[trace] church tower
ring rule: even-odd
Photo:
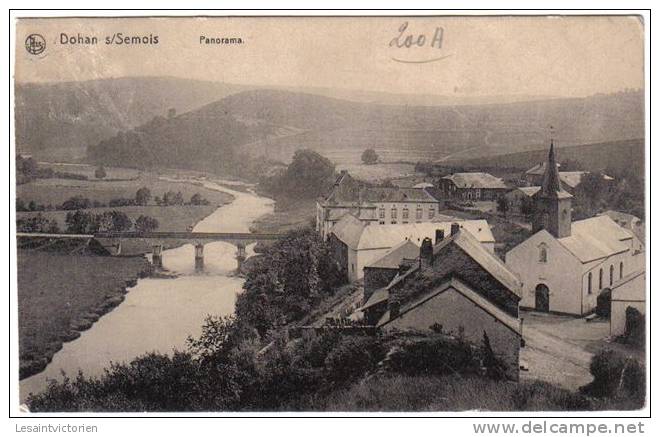
[[[564,190],[561,185],[555,156],[553,140],[551,140],[550,149],[541,188],[534,196],[534,214],[532,226],[533,232],[537,232],[542,229],[545,229],[556,238],[561,238],[570,236],[571,232],[571,219],[572,195]]]

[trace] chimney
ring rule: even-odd
[[[389,302],[390,320],[392,320],[398,317],[400,312],[400,302],[397,300],[390,300]]]
[[[433,254],[433,246],[431,238],[426,237],[422,242],[420,249],[420,267],[428,267],[432,264]]]
[[[459,231],[460,229],[460,225],[457,223],[452,223],[451,226],[451,236],[452,236],[456,235]]]
[[[437,244],[443,240],[444,238],[444,230],[440,229],[436,229],[435,234],[435,244]]]

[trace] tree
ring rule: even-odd
[[[208,205],[209,201],[202,197],[199,193],[195,193],[195,194],[191,196],[189,204],[193,205]]]
[[[131,220],[124,212],[118,211],[107,211],[94,217],[94,225],[95,231],[102,232],[121,232],[130,230],[132,228],[133,224]]]
[[[135,203],[138,205],[144,206],[148,204],[148,203],[151,199],[151,194],[150,190],[146,187],[141,187],[141,188],[137,190],[135,197]]]
[[[152,217],[148,216],[140,215],[135,223],[135,229],[139,232],[152,232],[158,228],[159,224],[158,220]]]
[[[98,179],[102,179],[106,177],[107,175],[103,165],[99,165],[95,171],[95,177]]]
[[[276,184],[278,193],[290,197],[316,198],[324,191],[334,177],[335,166],[331,161],[314,151],[306,149],[295,151],[293,159],[282,176]]]
[[[17,232],[38,233],[59,233],[59,228],[56,221],[47,219],[40,213],[35,216],[19,219],[16,221]]]
[[[177,112],[175,108],[169,108],[167,113],[167,117],[170,118],[174,118],[176,116]]]
[[[507,212],[509,209],[509,204],[507,200],[504,196],[501,196],[497,198],[497,211],[502,214],[506,217]]]
[[[370,165],[375,164],[378,162],[379,158],[377,154],[374,149],[366,149],[362,154],[361,159],[364,164]]]
[[[94,231],[95,223],[94,217],[90,213],[81,211],[82,210],[76,210],[75,212],[71,212],[67,213],[65,220],[67,232],[77,234],[85,234],[90,233]]]
[[[62,203],[61,209],[66,210],[72,210],[87,209],[92,206],[92,202],[87,198],[80,196],[73,196]]]

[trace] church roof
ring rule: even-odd
[[[556,240],[561,244],[582,262],[585,263],[611,256],[615,254],[624,252],[629,249],[629,244],[626,240],[633,238],[631,233],[614,222],[610,217],[604,215],[594,217],[587,219],[573,222],[571,226],[571,235]]]
[[[502,180],[488,173],[480,172],[466,172],[462,173],[455,173],[451,175],[443,177],[443,179],[451,180],[457,188],[468,188],[491,189],[504,189],[508,188]]]

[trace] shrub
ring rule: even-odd
[[[471,345],[463,340],[442,336],[433,337],[404,343],[398,348],[390,352],[387,359],[387,367],[390,371],[406,375],[434,375],[472,373],[480,366]]]
[[[596,314],[601,317],[609,318],[611,313],[611,289],[604,289],[597,297]]]
[[[625,358],[620,354],[612,350],[607,349],[600,352],[593,357],[590,364],[590,371],[594,378],[592,382],[580,388],[580,390],[587,394],[598,397],[608,397],[614,395],[619,385],[621,374],[625,364]]]
[[[358,336],[344,336],[339,342],[328,354],[325,360],[325,377],[328,383],[332,386],[346,385],[360,378],[366,373],[375,369],[376,365],[384,358],[385,354],[383,345],[374,337]]]
[[[626,342],[630,343],[636,346],[645,346],[645,319],[643,314],[635,308],[630,306],[626,308],[626,316],[624,336]]]
[[[63,202],[60,209],[67,210],[72,210],[87,209],[92,206],[92,202],[87,198],[80,196],[74,196]]]

